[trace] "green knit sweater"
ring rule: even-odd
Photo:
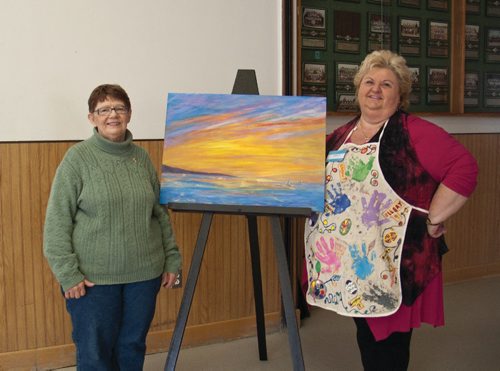
[[[76,285],[85,278],[96,284],[114,284],[136,282],[158,277],[164,272],[178,272],[181,263],[181,259],[168,214],[159,203],[159,183],[155,169],[146,151],[132,143],[132,134],[127,130],[126,141],[118,143],[109,141],[94,131],[94,135],[88,139],[75,145],[68,150],[57,170],[52,186],[47,208],[44,230],[44,254],[59,283],[66,290]]]

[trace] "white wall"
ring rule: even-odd
[[[256,69],[260,95],[281,95],[282,69],[281,0],[86,0],[1,0],[0,17],[0,141],[26,141],[77,140],[87,138],[92,130],[86,118],[88,96],[94,87],[102,83],[120,83],[128,92],[132,101],[133,115],[130,127],[136,139],[159,139],[163,137],[167,94],[171,92],[230,93],[237,69]],[[500,132],[500,119],[496,117],[445,116],[425,117],[453,133],[478,132]],[[328,116],[329,131],[346,121],[347,117]]]
[[[281,95],[281,0],[275,0],[68,0],[2,0],[0,12],[0,141],[62,140],[85,139],[91,134],[91,127],[87,120],[87,99],[93,88],[102,83],[119,83],[126,89],[131,98],[133,114],[130,127],[136,139],[163,139],[167,96],[168,92],[217,93],[230,93],[238,69],[256,69],[260,95]]]

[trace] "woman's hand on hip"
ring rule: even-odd
[[[431,224],[427,224],[427,231],[430,236],[434,238],[437,238],[441,236],[446,233],[446,229],[443,222],[438,224],[432,225]]]
[[[78,299],[86,294],[86,287],[92,287],[96,284],[86,279],[84,279],[84,280],[75,286],[65,291],[65,298],[68,299]]]
[[[177,275],[176,273],[166,272],[162,274],[162,286],[166,288],[172,288],[175,282]]]

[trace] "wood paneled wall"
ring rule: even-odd
[[[496,274],[500,274],[500,240],[499,236],[500,224],[500,134],[454,135],[478,160],[479,168],[478,185],[475,191],[463,208],[446,223],[447,229],[446,240],[450,251],[443,257],[444,276],[446,282],[459,281]]]
[[[60,367],[74,362],[74,350],[71,339],[71,326],[58,285],[44,259],[42,251],[42,235],[45,210],[52,180],[57,166],[72,142],[52,142],[48,143],[0,143],[0,370]],[[217,341],[254,334],[254,309],[246,219],[242,216],[216,215],[213,221],[183,344],[188,345]],[[447,240],[451,250],[444,258],[445,280],[449,282],[500,273],[500,244],[498,234],[500,227],[500,200],[498,185],[500,181],[500,134],[469,134],[455,136],[476,156],[480,167],[479,184],[476,191],[463,209],[447,223]],[[265,309],[269,328],[278,328],[280,320],[280,299],[274,252],[268,220],[264,217],[258,219]],[[148,339],[148,351],[167,350],[180,303],[182,289],[161,291],[153,324]],[[187,274],[201,219],[201,213],[173,213],[172,218],[177,239],[181,247],[184,261],[183,272]],[[300,260],[303,244],[303,220],[294,218],[290,244],[294,247],[296,267],[300,271]],[[160,167],[163,140],[136,142],[148,150],[154,163]]]
[[[0,370],[58,367],[74,364],[74,350],[71,338],[71,323],[65,309],[60,289],[43,257],[42,237],[46,206],[53,176],[60,161],[73,142],[53,142],[49,143],[0,143]],[[191,309],[183,345],[190,345],[254,334],[254,307],[247,224],[245,216],[214,215],[196,291]],[[266,217],[258,217],[258,224],[264,301],[268,329],[278,328],[280,324],[280,302],[276,264],[269,223]],[[167,350],[182,296],[182,289],[168,290],[162,289],[157,304],[157,309],[148,340],[148,352]],[[187,275],[201,220],[202,213],[171,213],[174,229],[183,257],[183,273]],[[154,163],[160,168],[163,141],[137,141],[149,152]]]

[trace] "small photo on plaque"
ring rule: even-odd
[[[361,14],[357,12],[339,11],[335,11],[334,16],[334,26],[335,52],[360,53],[360,46]]]
[[[465,55],[466,59],[475,60],[479,59],[480,35],[480,25],[473,25],[465,24]]]
[[[446,11],[449,9],[448,6],[448,0],[427,0],[427,8],[431,10],[437,10]]]
[[[500,63],[500,29],[490,29],[492,28],[486,30],[486,37],[485,60],[486,62],[495,63]]]
[[[478,15],[480,14],[481,6],[481,0],[466,0],[466,14],[473,15]]]
[[[390,17],[385,15],[375,14],[368,14],[368,52],[371,52],[375,50],[387,49],[391,49],[391,30]]]
[[[421,40],[421,33],[420,20],[411,18],[399,18],[399,53],[403,55],[414,56],[420,56]]]
[[[355,94],[337,94],[337,111],[340,112],[357,112],[358,108]]]
[[[427,86],[427,104],[447,104],[448,102],[449,87],[448,78],[448,68],[434,67],[428,67]]]
[[[410,66],[408,67],[411,73],[411,90],[409,98],[411,104],[417,105],[416,104],[421,104],[421,84],[420,71],[420,67],[412,67]]]
[[[417,8],[420,8],[421,4],[421,1],[419,0],[399,0],[398,3],[401,6]]]
[[[479,107],[479,95],[480,89],[479,72],[465,72],[464,79],[465,77],[464,86],[464,107]]]
[[[353,80],[355,75],[358,71],[360,66],[359,64],[351,63],[339,63],[341,62],[337,63],[336,78],[337,83],[344,84],[349,84],[353,85]]]
[[[500,17],[500,1],[498,0],[487,0],[486,7],[486,15],[489,16],[496,17]]]
[[[322,84],[326,84],[327,81],[326,64],[322,63],[304,63],[303,66],[302,82],[305,83]]]
[[[318,29],[326,29],[326,10],[317,8],[308,8],[304,7],[302,17],[302,27]]]
[[[342,63],[340,62],[336,64],[335,92],[339,93],[348,94],[354,94],[355,88],[353,81],[354,77],[357,72],[359,68],[359,64],[351,63]]]
[[[485,73],[485,82],[484,103],[485,107],[500,107],[500,73]]]
[[[429,21],[428,26],[428,38],[427,55],[430,57],[448,57],[449,42],[448,41],[448,23],[444,21]]]

